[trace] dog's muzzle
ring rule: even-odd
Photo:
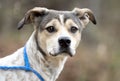
[[[67,53],[71,56],[73,56],[70,50],[71,40],[67,37],[63,37],[58,40],[58,41],[60,48],[59,47],[60,53]]]

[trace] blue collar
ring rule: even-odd
[[[30,66],[29,60],[27,55],[26,46],[24,48],[23,54],[24,52],[24,61],[25,65],[23,66],[0,66],[0,69],[7,70],[25,70],[27,72],[32,72],[41,80],[39,81],[44,81],[43,77],[35,70]]]

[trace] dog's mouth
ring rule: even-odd
[[[60,48],[60,54],[67,54],[71,56],[72,58],[73,55],[70,49],[71,48]]]
[[[67,55],[68,55],[72,57],[73,57],[73,56],[75,53],[75,51],[74,51],[69,48],[60,48],[58,52],[54,53],[54,55],[51,51],[49,54],[53,56],[64,55],[62,54]]]

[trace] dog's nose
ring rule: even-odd
[[[60,46],[65,48],[70,46],[71,40],[69,38],[65,37],[64,38],[60,38],[58,41]]]

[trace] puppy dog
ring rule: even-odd
[[[81,39],[81,33],[82,31],[89,22],[90,21],[92,21],[93,24],[96,24],[96,21],[92,11],[89,9],[85,8],[81,9],[79,8],[75,8],[71,11],[59,11],[45,8],[41,7],[36,7],[30,10],[26,13],[24,18],[20,21],[18,25],[18,29],[22,29],[25,24],[33,24],[34,30],[32,34],[26,44],[26,51],[30,64],[31,68],[32,68],[38,72],[43,78],[46,81],[56,81],[56,80],[61,72],[68,57],[69,56],[74,56],[76,52],[76,48],[77,48]],[[0,69],[0,81],[42,81],[33,73],[28,71],[16,69],[14,70],[6,70]],[[22,47],[14,53],[10,55],[0,59],[0,66],[24,66],[24,55],[23,57],[25,47]]]

